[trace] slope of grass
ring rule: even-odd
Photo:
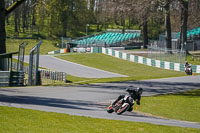
[[[127,78],[116,78],[114,79],[135,80],[147,79],[158,78],[171,77],[184,76],[185,74],[186,73],[167,70],[162,69],[148,66],[142,64],[134,63],[132,62],[119,59],[107,55],[101,54],[69,54],[71,55],[61,56],[56,56],[59,58],[65,60],[71,61],[76,63],[81,64],[92,67],[108,71],[125,75],[130,76]]]
[[[200,89],[196,90],[194,90],[182,93],[170,95],[157,96],[151,97],[142,97],[140,111],[149,113],[155,115],[161,116],[173,119],[185,120],[187,121],[200,122]]]
[[[40,40],[26,39],[7,39],[6,44],[7,49],[7,53],[11,52],[15,52],[19,50],[19,46],[22,42],[26,42],[29,44],[26,46],[25,53],[27,55],[29,54],[31,49],[36,45],[37,45]],[[40,54],[46,54],[50,51],[56,50],[57,49],[61,49],[59,48],[54,46],[54,45],[56,42],[57,41],[47,40],[42,40],[43,43],[42,44],[40,48]]]
[[[186,133],[199,132],[199,129],[185,128],[156,125],[144,123],[129,122],[112,120],[98,119],[90,118],[88,117],[72,116],[64,114],[52,113],[37,111],[25,109],[12,108],[8,107],[4,107],[0,106],[0,132],[5,133],[78,133],[112,133],[131,132],[144,133],[142,132],[149,133],[158,133],[162,132],[169,133]]]

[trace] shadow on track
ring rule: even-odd
[[[52,107],[65,108],[81,110],[94,110],[94,109],[90,107],[99,107],[104,106],[99,104],[93,103],[91,101],[69,100],[62,99],[48,98],[42,97],[24,96],[12,96],[0,94],[0,102],[16,104],[21,104],[34,105],[47,106]]]
[[[125,82],[120,82],[108,83],[92,84],[86,85],[82,85],[83,87],[96,88],[104,89],[109,90],[116,90],[123,91],[128,86],[138,87],[142,87],[143,88],[145,93],[144,94],[145,96],[152,95],[170,94],[173,93],[182,92],[194,89],[200,89],[200,83],[191,83],[173,82],[165,82],[147,81],[129,81]],[[94,91],[98,92],[95,90],[94,90]]]

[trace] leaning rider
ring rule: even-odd
[[[137,104],[140,105],[141,96],[143,91],[143,89],[138,87],[136,88],[132,87],[134,86],[128,86],[130,87],[126,88],[126,91],[129,92],[130,95],[132,99],[128,100],[133,102],[129,102],[130,106],[130,108],[126,111],[132,111],[133,110],[133,106],[134,104],[133,100],[136,101]],[[125,95],[120,95],[112,104],[113,106],[121,99],[125,97]]]
[[[185,73],[187,70],[190,65],[186,60],[185,65]]]
[[[190,65],[189,64],[186,60],[185,64],[185,68],[186,68]]]

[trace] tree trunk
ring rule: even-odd
[[[168,0],[166,0],[165,11],[165,22],[166,34],[166,38],[167,48],[170,49],[172,48],[171,37],[171,28],[170,13],[170,1]]]
[[[35,4],[32,11],[32,25],[34,25],[35,27],[36,23],[35,16],[36,12],[36,8],[35,10],[36,6]],[[33,0],[33,4],[34,4],[38,1],[35,0]]]
[[[128,24],[128,29],[130,29],[131,25],[131,17],[129,15],[128,20],[129,23]]]
[[[0,0],[0,54],[5,53],[6,53],[6,38],[5,23],[5,2],[4,0]],[[3,63],[4,60],[0,60],[0,70],[5,70],[5,67]]]
[[[9,25],[9,15],[8,17],[7,15],[6,20],[7,25]]]
[[[7,15],[6,18],[6,24],[9,25],[9,15]],[[5,7],[8,7],[9,6],[9,2],[7,1],[5,1]]]
[[[67,37],[67,28],[66,24],[63,24],[62,35],[62,37]]]
[[[15,10],[14,23],[15,21],[15,33],[18,33],[18,12],[19,11]]]
[[[6,53],[6,44],[5,46],[6,42],[6,38],[5,23],[5,5],[4,0],[0,0],[0,54],[5,53]]]
[[[99,32],[100,31],[99,22],[97,20],[97,32]]]
[[[148,42],[148,24],[147,26],[148,23],[146,19],[144,19],[143,22],[143,37],[144,41],[143,44],[143,48],[147,48]]]
[[[23,33],[25,33],[26,21],[26,7],[25,3],[23,3],[23,7],[22,18],[22,23]]]
[[[123,26],[122,32],[124,35],[125,31],[125,19],[121,19],[121,26]]]
[[[183,46],[183,48],[186,48],[186,46],[185,46],[187,42],[187,28],[188,14],[188,1],[182,1],[181,4],[182,4],[181,13],[181,42]]]
[[[5,53],[6,53],[6,37],[5,24],[5,20],[6,16],[7,16],[15,9],[23,2],[26,0],[19,0],[15,3],[10,6],[9,8],[5,9],[5,0],[0,0],[0,54]],[[0,70],[6,70],[6,64],[4,60],[0,60]]]

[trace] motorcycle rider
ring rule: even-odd
[[[188,68],[189,64],[186,60],[185,64],[185,68]]]
[[[129,103],[130,107],[127,111],[130,111],[130,113],[133,109],[134,102],[132,101],[136,101],[137,104],[140,105],[141,96],[143,91],[143,89],[138,87],[136,88],[132,87],[134,86],[128,86],[130,87],[126,88],[126,91],[129,92],[130,95],[132,99],[129,99]],[[125,97],[125,95],[121,95],[112,103],[112,107],[113,106],[121,99]]]
[[[185,71],[188,75],[189,72],[192,76],[192,71],[191,64],[189,64],[186,60],[185,65]]]

